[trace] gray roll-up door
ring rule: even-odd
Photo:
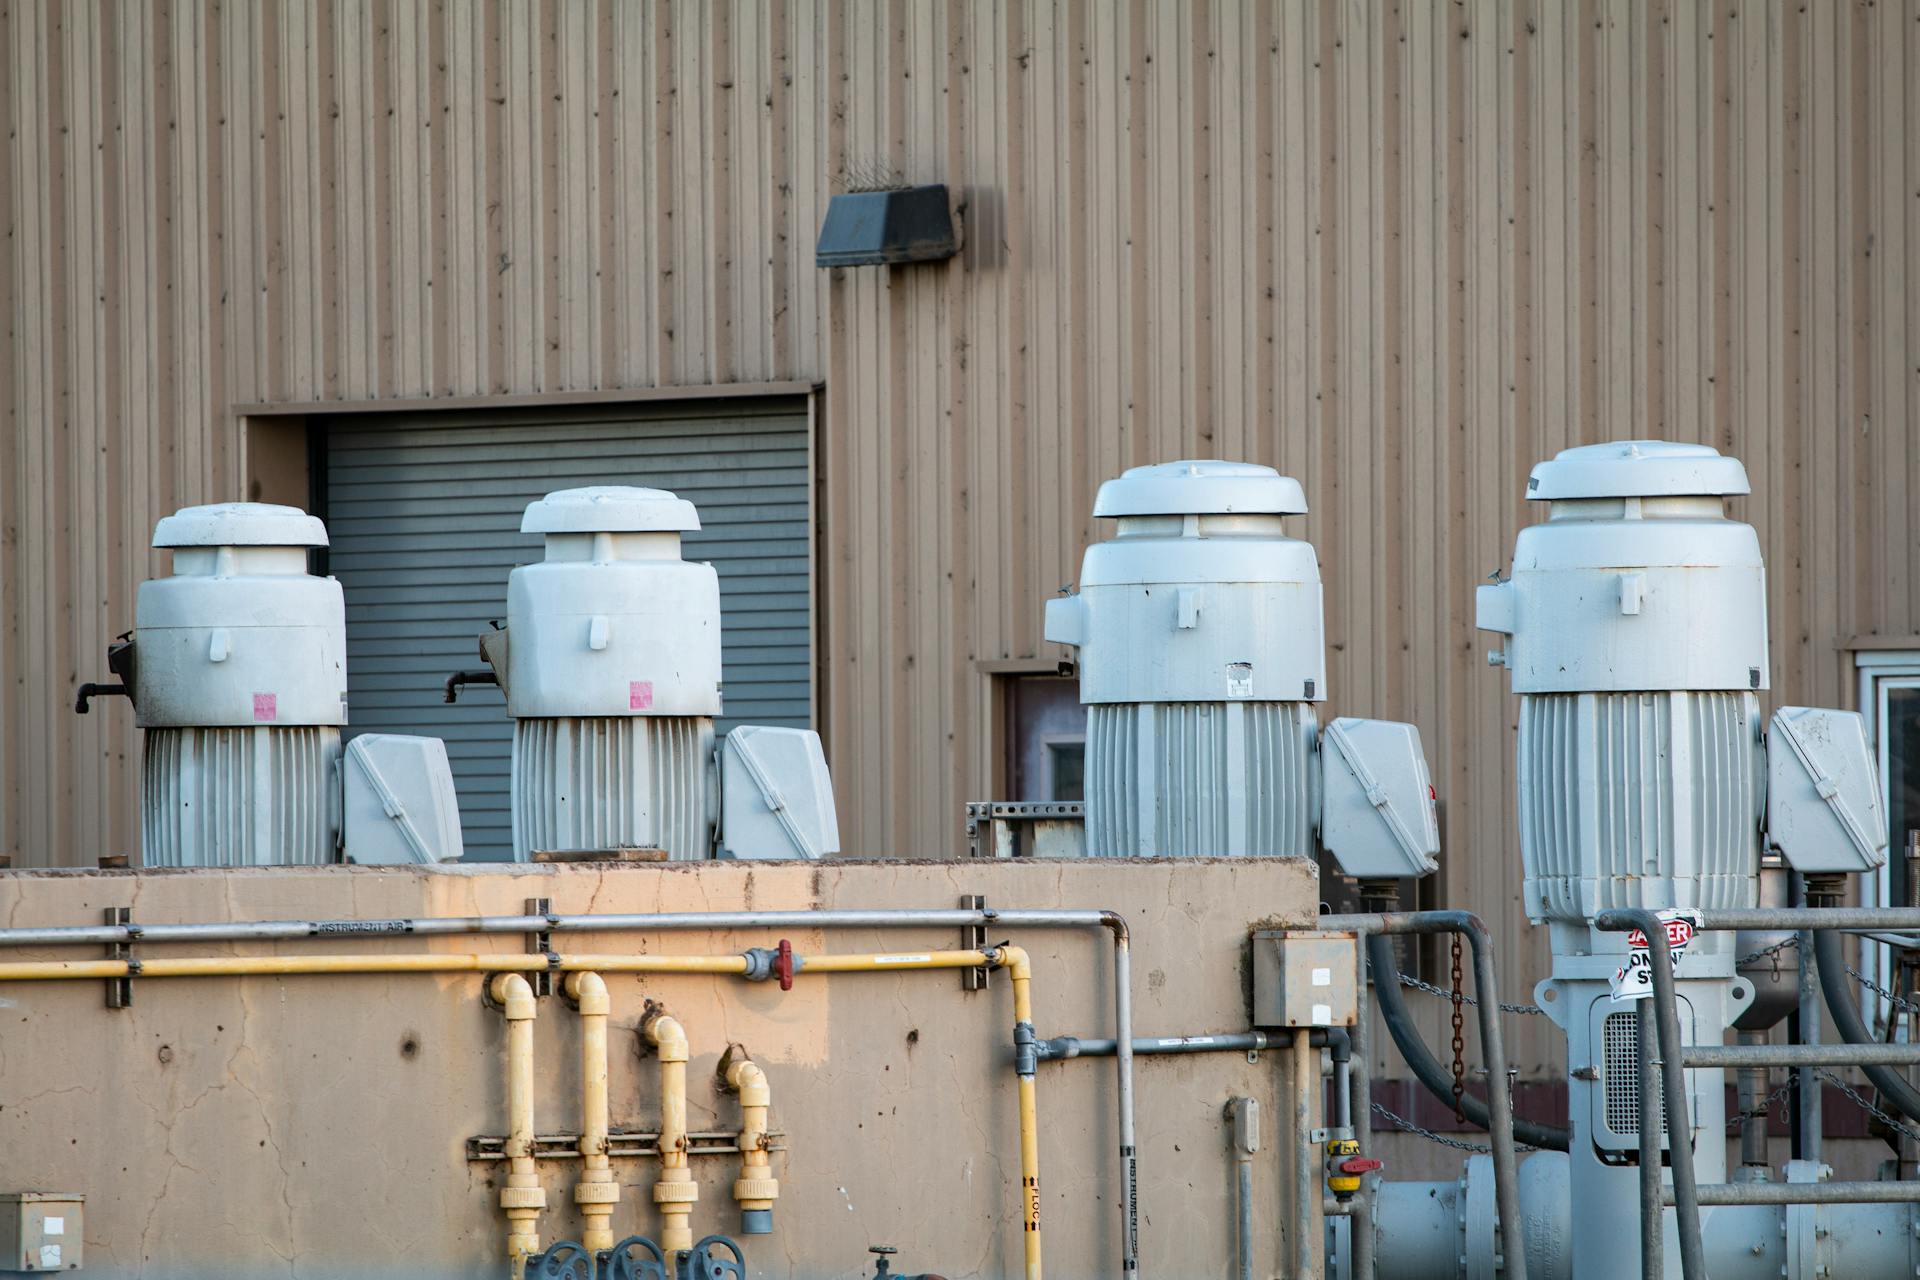
[[[723,731],[738,722],[811,728],[810,530],[807,419],[804,401],[773,399],[562,411],[386,413],[337,418],[326,426],[322,502],[331,540],[326,566],[344,587],[347,608],[350,732],[414,733],[445,738],[457,786],[468,859],[511,857],[510,773],[511,729],[502,695],[492,687],[468,687],[451,707],[442,701],[442,682],[454,670],[480,668],[476,638],[492,621],[504,621],[510,569],[542,558],[541,538],[517,532],[525,505],[553,490],[599,484],[628,484],[668,489],[696,504],[703,529],[684,538],[685,558],[712,562],[719,575],[723,613]]]

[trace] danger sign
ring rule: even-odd
[[[1645,933],[1637,928],[1628,934],[1629,953],[1626,964],[1616,972],[1611,984],[1613,1001],[1645,999],[1652,994],[1652,951]],[[1699,931],[1702,921],[1698,911],[1683,909],[1670,909],[1657,913],[1664,928],[1673,966],[1676,970],[1688,947]]]

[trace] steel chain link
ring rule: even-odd
[[[1834,1086],[1856,1105],[1900,1135],[1910,1140],[1920,1142],[1920,1134],[1899,1119],[1885,1111],[1853,1088],[1842,1078],[1826,1068],[1815,1068],[1815,1074],[1824,1081]]]
[[[1434,984],[1428,983],[1402,972],[1399,976],[1402,985],[1451,1001],[1454,993]],[[1500,1002],[1497,1007],[1503,1012],[1521,1015],[1544,1015],[1544,1010],[1537,1006]],[[1464,1004],[1478,1006],[1479,1002],[1476,997],[1462,994],[1460,998]]]
[[[1441,1145],[1473,1154],[1491,1154],[1491,1146],[1467,1142],[1442,1135],[1396,1113],[1378,1102],[1373,1102],[1370,1107],[1373,1113],[1387,1120],[1400,1130],[1423,1137]],[[1538,1149],[1516,1141],[1514,1146],[1515,1152],[1531,1152]]]
[[[1845,971],[1862,985],[1897,1007],[1909,1012],[1920,1012],[1920,1003],[1911,998],[1899,995],[1864,975],[1848,964]]]
[[[1464,1061],[1464,1028],[1462,946],[1460,933],[1452,934],[1451,955],[1451,1005],[1452,1093],[1456,1122],[1465,1123],[1463,1103],[1465,1066]]]

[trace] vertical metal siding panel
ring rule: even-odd
[[[415,396],[433,393],[433,199],[435,160],[430,83],[428,9],[403,3],[391,11],[391,56],[386,90],[391,107],[389,119],[388,170],[392,185],[391,306],[385,319],[393,333],[393,358],[387,371],[394,394]]]
[[[558,84],[555,89],[558,143],[556,160],[557,258],[552,269],[559,293],[559,332],[560,390],[585,390],[598,386],[597,369],[600,271],[597,211],[601,180],[595,121],[598,96],[592,44],[597,28],[594,9],[585,3],[566,3],[559,10]]]
[[[1867,337],[1872,343],[1871,416],[1877,459],[1872,469],[1879,482],[1879,502],[1861,515],[1872,522],[1867,541],[1881,551],[1880,571],[1866,593],[1877,605],[1868,630],[1899,635],[1913,633],[1909,607],[1914,569],[1913,539],[1875,539],[1872,530],[1891,530],[1907,520],[1915,492],[1907,483],[1914,434],[1908,390],[1920,368],[1909,358],[1907,236],[1901,235],[1911,205],[1920,204],[1920,194],[1913,191],[1907,151],[1914,144],[1905,125],[1909,116],[1908,51],[1909,31],[1920,26],[1920,15],[1908,15],[1900,5],[1873,7],[1870,126],[1877,134],[1871,166],[1873,205],[1870,234],[1872,310]]]

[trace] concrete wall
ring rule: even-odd
[[[99,981],[0,985],[0,1187],[86,1193],[87,1276],[377,1277],[503,1274],[497,1167],[465,1160],[467,1137],[505,1132],[502,1019],[481,1004],[478,977],[142,979],[130,1010],[107,1010]],[[656,1128],[656,1068],[634,1048],[643,997],[663,999],[690,1030],[691,1129],[737,1128],[738,1109],[712,1087],[712,1067],[729,1039],[745,1043],[771,1076],[773,1128],[784,1132],[775,1235],[746,1240],[755,1277],[839,1277],[870,1273],[869,1244],[897,1244],[905,1271],[935,1270],[954,1279],[1019,1275],[1022,1244],[1009,985],[964,994],[959,973],[798,978],[792,993],[735,979],[611,977],[613,1125]],[[1250,925],[1311,920],[1317,889],[1308,864],[1279,862],[1073,865],[857,863],[451,871],[386,870],[0,874],[0,921],[13,925],[96,922],[105,906],[131,905],[139,921],[512,914],[537,895],[564,912],[955,906],[969,892],[1000,906],[1126,907],[1134,933],[1137,1032],[1156,1035],[1245,1028],[1244,937]],[[1260,1275],[1278,1268],[1289,1152],[1280,1087],[1285,1055],[1268,1052],[1256,1065],[1233,1053],[1139,1063],[1141,1239],[1155,1275],[1227,1274],[1234,1246],[1232,1172],[1220,1108],[1236,1093],[1261,1100],[1266,1147],[1255,1168]],[[1040,1074],[1042,1218],[1050,1278],[1117,1275],[1114,1091],[1110,1059],[1045,1064]],[[1000,929],[1033,952],[1039,1034],[1112,1034],[1111,950],[1106,935]],[[578,1131],[577,1021],[559,998],[550,998],[536,1020],[539,1131]],[[558,950],[733,953],[778,937],[755,934],[562,935]],[[798,951],[896,951],[960,945],[945,932],[792,932]],[[700,1158],[695,1231],[733,1229],[735,1157]],[[519,937],[282,943],[278,951],[520,951]],[[618,1160],[617,1233],[654,1230],[653,1160]],[[571,1193],[577,1161],[547,1165],[546,1238],[578,1238]]]

